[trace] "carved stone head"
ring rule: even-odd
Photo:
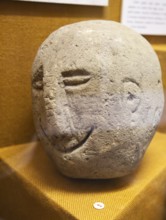
[[[162,112],[164,102],[159,61],[150,44],[141,36],[132,30],[116,22],[98,20],[81,22],[65,26],[52,33],[44,42],[39,49],[33,65],[32,85],[34,117],[37,133],[45,148],[56,164],[59,170],[65,175],[76,178],[111,178],[123,176],[128,174],[135,170],[141,159],[154,134]]]

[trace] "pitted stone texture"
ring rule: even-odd
[[[33,65],[33,75],[32,80],[34,119],[38,135],[45,148],[56,164],[59,170],[65,175],[76,178],[104,179],[118,177],[126,175],[136,169],[142,157],[154,134],[162,112],[164,102],[159,61],[155,53],[149,43],[140,35],[124,26],[115,22],[98,20],[100,21],[89,21],[81,22],[65,26],[54,32],[46,39],[39,49]]]

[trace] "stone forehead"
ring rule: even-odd
[[[93,20],[91,21],[85,21],[67,25],[55,31],[44,41],[39,50],[34,63],[34,69],[38,68],[42,63],[45,67],[50,68],[55,64],[53,63],[58,63],[59,67],[62,66],[64,70],[70,64],[74,63],[76,68],[81,68],[85,65],[88,67],[92,67],[95,63],[95,66],[104,66],[108,69],[113,68],[114,70],[112,73],[119,71],[120,66],[122,75],[131,73],[132,75],[135,69],[135,77],[138,76],[139,77],[144,75],[147,76],[153,72],[157,72],[160,73],[160,68],[159,64],[158,59],[151,46],[143,37],[134,31],[116,22],[111,21],[97,20]],[[93,62],[89,62],[92,57]]]
[[[55,37],[53,36],[59,34],[63,35],[62,38],[64,38],[67,36],[63,34],[67,33],[69,35],[74,33],[74,35],[76,35],[78,37],[83,34],[87,34],[87,36],[94,35],[101,37],[106,35],[109,36],[117,36],[122,37],[122,32],[123,34],[123,39],[127,33],[128,36],[129,34],[141,39],[142,38],[139,34],[123,25],[117,22],[102,20],[93,20],[89,21],[84,21],[72,24],[66,25],[60,28],[51,34],[50,37]],[[102,33],[102,35],[99,34]]]
[[[134,31],[116,22],[111,21],[97,20],[93,20],[91,21],[84,21],[64,26],[53,32],[42,45],[42,48],[47,45],[47,46],[52,48],[56,45],[58,48],[58,44],[63,44],[71,46],[73,42],[77,43],[78,42],[83,43],[84,47],[89,46],[98,46],[96,45],[102,46],[108,44],[114,43],[119,44],[119,46],[126,44],[126,45],[130,43],[130,45],[135,44],[136,48],[137,48],[138,43],[147,47],[151,48],[147,41],[137,33]]]
[[[94,53],[97,54],[104,54],[105,58],[111,55],[122,55],[124,53],[133,58],[133,55],[144,59],[148,58],[153,60],[156,59],[154,52],[149,43],[140,35],[134,31],[116,22],[111,21],[99,20],[93,20],[91,21],[84,21],[64,26],[65,27],[60,28],[49,35],[47,39],[43,43],[40,48],[38,53],[39,57],[46,56],[60,56],[61,59],[61,54],[66,57],[70,57],[72,59],[71,55],[77,53],[81,52],[83,56],[89,56]],[[85,53],[88,49],[88,54]]]

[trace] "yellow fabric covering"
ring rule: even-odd
[[[34,220],[42,219],[51,220],[70,219],[93,220],[116,220],[156,220],[166,219],[165,211],[166,207],[166,134],[157,133],[152,141],[138,170],[130,176],[114,180],[76,180],[67,178],[61,175],[56,169],[45,153],[42,147],[37,143],[33,143],[2,148],[0,150],[0,218],[7,219],[23,219]],[[105,208],[100,210],[94,209],[93,204],[98,201],[105,203]]]

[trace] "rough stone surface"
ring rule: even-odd
[[[81,22],[65,26],[54,32],[46,39],[39,49],[33,65],[33,72],[32,81],[34,117],[37,133],[45,148],[56,164],[59,170],[65,175],[76,178],[83,178],[102,179],[118,177],[126,175],[136,169],[142,157],[154,134],[162,112],[164,102],[161,78],[161,72],[158,59],[150,44],[141,36],[132,30],[115,22],[98,20],[100,21],[89,21]]]

